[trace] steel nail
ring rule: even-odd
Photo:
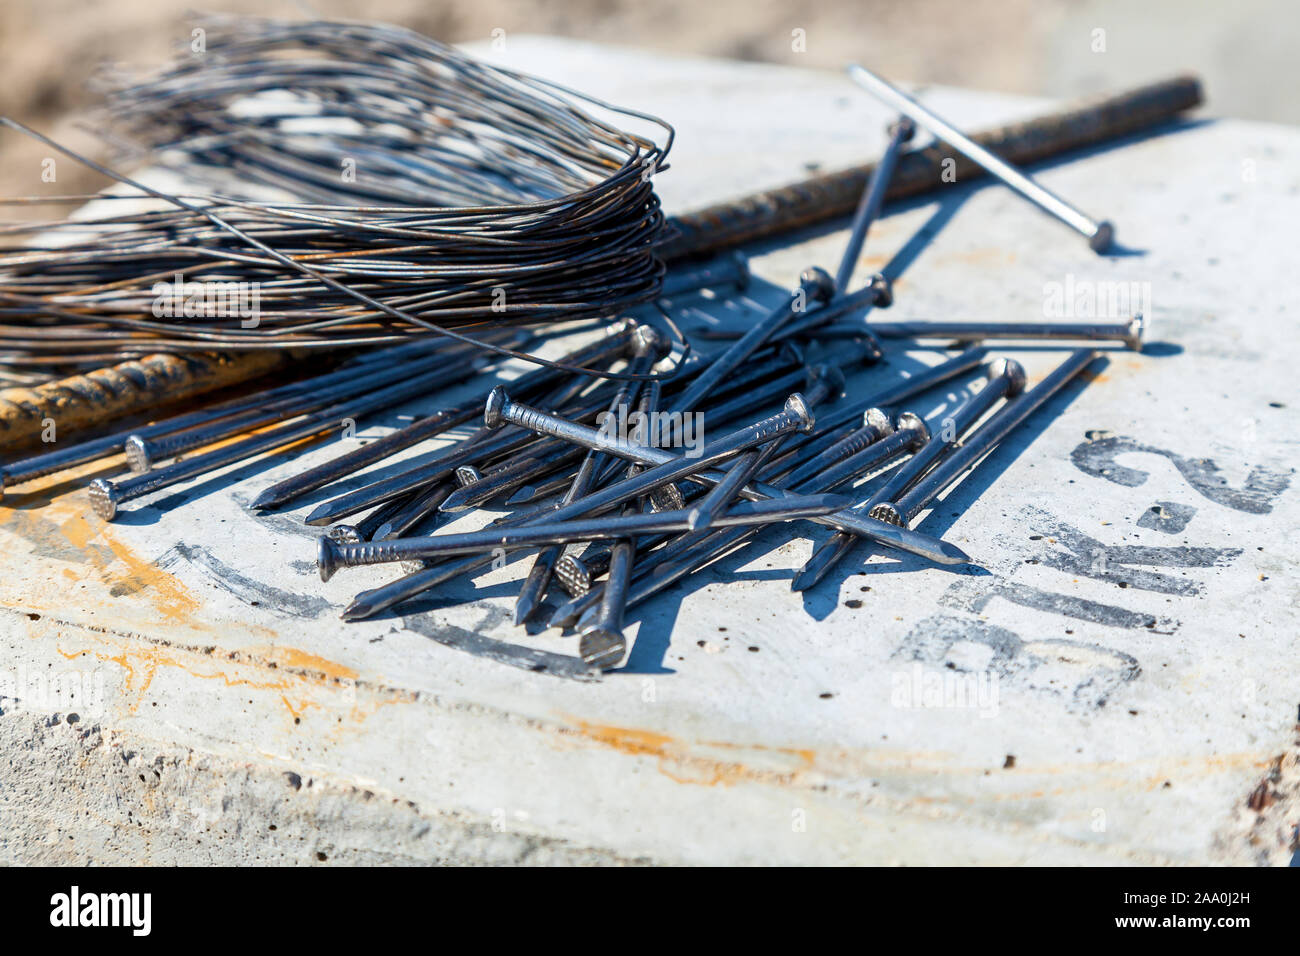
[[[644,565],[638,566],[627,602],[629,607],[657,593],[685,575],[758,533],[758,529],[742,528],[680,535],[649,556]],[[783,487],[799,492],[827,492],[839,485],[874,471],[887,461],[904,453],[924,441],[928,435],[924,422],[917,416],[905,413],[899,417],[899,429],[877,443],[850,454],[799,486],[790,485],[788,478],[778,478],[775,473],[780,466],[773,463],[763,473],[765,479],[780,480]],[[559,608],[552,616],[551,626],[566,627],[580,623],[600,598],[604,585],[597,585]]]
[[[786,302],[752,325],[739,339],[713,360],[672,404],[673,409],[685,412],[693,410],[695,405],[707,397],[716,386],[739,367],[757,348],[768,340],[784,325],[801,312],[807,302],[829,302],[835,294],[834,280],[822,269],[812,267],[801,273],[800,288],[791,294]]]
[[[1095,221],[1067,202],[985,148],[906,94],[878,76],[853,63],[847,68],[851,78],[893,108],[906,115],[940,139],[949,144],[1014,190],[1088,239],[1090,247],[1098,253],[1106,251],[1113,242],[1114,226],[1108,221]]]
[[[264,401],[300,395],[324,378],[339,375],[335,372],[299,381],[256,394],[211,405],[200,410],[164,419],[149,425],[119,432],[10,463],[0,468],[0,495],[5,487],[29,481],[103,457],[123,451],[127,439],[134,435],[151,438],[206,424],[218,418],[237,414],[259,407]]]
[[[974,466],[980,459],[1098,357],[1099,353],[1090,349],[1082,349],[1073,353],[1033,388],[1009,402],[972,434],[966,442],[896,501],[883,502],[872,508],[872,516],[891,523],[908,524],[939,494],[968,469]]]
[[[313,491],[342,479],[365,467],[477,417],[486,398],[486,392],[455,407],[438,411],[408,426],[317,466],[278,482],[260,494],[250,507],[263,510],[282,505]],[[584,366],[611,359],[625,350],[639,324],[628,319],[617,322],[603,340],[568,353],[559,360],[566,364]],[[562,370],[542,368],[525,374],[514,380],[511,387],[519,394],[532,393],[561,380],[568,374]]]
[[[847,243],[835,276],[835,287],[841,291],[847,288],[869,229],[879,213],[902,146],[913,137],[915,130],[914,124],[905,115],[890,126],[890,139],[864,190],[855,213]]]
[[[604,435],[597,430],[510,401],[503,388],[497,388],[489,398],[485,412],[485,422],[489,427],[507,420],[541,433],[554,435],[581,445],[653,465],[671,464],[681,468],[683,457],[662,449],[648,448]],[[819,523],[857,534],[942,564],[963,564],[970,560],[963,550],[950,543],[882,522],[865,515],[844,512],[812,519]],[[740,493],[749,500],[786,497],[789,492],[756,481]],[[791,402],[797,399],[808,419],[807,429],[812,427],[812,414],[799,396],[791,396]],[[569,507],[590,508],[594,495]],[[657,472],[652,468],[635,480],[640,480]],[[707,480],[718,476],[701,475]]]
[[[588,666],[602,669],[615,667],[621,662],[626,652],[626,641],[623,631],[623,618],[635,551],[633,539],[621,538],[614,542],[611,550],[609,574],[595,618],[582,632],[579,638],[579,655]]]
[[[925,430],[924,422],[905,412],[900,421],[904,431],[920,426],[910,441],[893,440],[894,448],[883,451],[876,448],[858,450],[798,488],[793,488],[784,474],[808,458],[809,452],[792,451],[793,461],[789,467],[774,459],[761,472],[763,479],[782,482],[782,487],[800,491],[832,491],[836,485],[875,470],[886,460],[901,454],[923,438]],[[573,597],[553,613],[548,626],[565,628],[576,624],[600,599],[604,585],[594,583],[592,577],[604,571],[608,561],[608,546],[593,544],[566,570],[573,575],[566,588]],[[675,559],[715,536],[731,541],[739,540],[735,531],[724,530],[715,532],[691,533],[676,536],[662,535],[638,540],[638,546],[647,550],[667,541],[664,547],[647,555],[645,564],[638,564],[634,574],[637,581],[655,573],[659,564]],[[571,557],[566,555],[557,567],[556,575],[564,583],[565,565]],[[799,435],[786,439],[791,445],[804,436]],[[745,529],[745,535],[758,533],[753,529]]]
[[[535,436],[526,430],[517,430],[470,444],[460,443],[441,450],[434,459],[411,467],[340,495],[319,505],[303,519],[308,525],[323,525],[366,509],[413,488],[431,485],[453,471],[458,465],[486,461],[535,442]],[[595,415],[604,404],[595,402],[567,409],[567,413],[582,418]]]
[[[517,598],[514,613],[515,625],[522,624],[533,612],[542,600],[550,584],[555,564],[562,553],[560,546],[550,546],[536,556]],[[634,341],[629,370],[637,374],[647,373],[668,350],[669,342],[652,327],[644,326],[642,332]],[[595,481],[606,456],[602,453],[588,451],[577,472],[573,477],[562,503],[567,504],[585,495]],[[640,387],[637,382],[623,382],[607,410],[607,414],[618,414],[636,395]],[[657,389],[659,382],[646,384],[646,390]]]
[[[554,521],[510,528],[492,528],[474,532],[342,545],[323,535],[319,540],[318,566],[322,580],[327,581],[339,567],[395,562],[415,558],[445,557],[460,554],[475,554],[498,549],[513,550],[580,541],[604,540],[670,530],[680,531],[689,529],[689,511],[642,513],[565,521]],[[838,495],[791,495],[778,499],[742,502],[715,520],[720,527],[768,523],[829,514],[846,508],[850,500]]]
[[[1141,315],[1123,323],[1102,323],[966,322],[954,322],[921,320],[905,322],[873,322],[868,326],[871,332],[885,338],[908,338],[913,339],[942,338],[957,341],[994,340],[1059,340],[1116,341],[1124,343],[1130,350],[1141,351],[1145,332],[1145,320]]]
[[[997,401],[1020,394],[1024,388],[1026,377],[1023,367],[1016,360],[998,359],[988,367],[986,384],[958,408],[944,417],[941,430],[932,433],[926,442],[906,463],[899,467],[884,486],[876,493],[881,501],[890,501],[921,478],[933,465],[954,448],[963,434],[992,408]]]
[[[894,431],[894,427],[888,415],[879,408],[873,406],[863,413],[863,425],[827,447],[793,472],[789,480],[790,485],[796,485],[813,476],[831,464],[886,437]]]
[[[999,400],[1017,395],[1024,389],[1025,375],[1023,367],[1013,360],[1000,359],[990,365],[985,386],[950,415],[945,416],[944,427],[938,432],[930,435],[910,459],[894,470],[884,484],[856,509],[880,520],[886,520],[874,510],[878,503],[892,501],[914,484],[945,455],[951,452],[962,435]],[[851,533],[839,532],[818,547],[792,580],[792,590],[803,591],[815,585],[849,552],[858,539]]]
[[[272,423],[307,414],[364,392],[376,386],[396,384],[422,373],[422,368],[417,363],[409,361],[402,367],[374,370],[362,375],[350,370],[348,376],[277,401],[264,396],[257,406],[232,416],[214,416],[214,420],[197,426],[155,437],[134,430],[122,444],[128,466],[135,474],[150,471],[156,462]],[[470,350],[466,347],[454,351],[462,355]],[[446,352],[440,352],[434,357],[445,358]]]
[[[104,520],[113,520],[121,503],[236,462],[333,430],[344,419],[354,418],[407,401],[434,388],[443,387],[476,374],[481,363],[454,360],[430,368],[422,375],[374,392],[364,397],[329,406],[299,422],[293,422],[206,453],[189,458],[163,468],[118,481],[97,479],[90,484],[89,493],[93,511]]]

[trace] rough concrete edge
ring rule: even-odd
[[[0,814],[0,864],[87,865],[645,865],[663,861],[628,857],[531,832],[511,821],[482,819],[452,811],[427,812],[411,802],[384,792],[323,781],[291,772],[278,772],[189,748],[170,746],[62,716],[12,712],[0,715],[0,750],[9,757],[6,792]]]
[[[1244,794],[1230,812],[1230,820],[1214,834],[1211,850],[1217,861],[1230,865],[1247,866],[1287,866],[1300,855],[1300,721],[1293,728],[1294,736],[1289,748],[1277,756],[1258,783],[1248,794]]]

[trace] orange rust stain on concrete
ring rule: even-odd
[[[708,786],[729,785],[749,781],[791,783],[814,766],[815,754],[810,750],[742,745],[725,742],[702,742],[692,745],[658,732],[594,723],[566,716],[569,725],[561,732],[575,734],[583,739],[628,755],[653,757],[657,759],[660,772],[677,782]],[[737,760],[722,759],[705,753],[709,749],[748,752],[761,756],[774,754],[795,759],[795,766],[788,771],[750,766]]]
[[[1103,372],[1095,372],[1090,369],[1085,369],[1079,373],[1079,377],[1085,381],[1092,383],[1106,383],[1110,381],[1110,376]]]
[[[271,647],[261,650],[262,655],[273,661],[279,666],[289,667],[319,672],[330,678],[355,680],[358,674],[355,670],[314,654],[293,648],[279,647]]]
[[[254,648],[238,652],[235,659],[228,653],[211,654],[190,649],[145,643],[130,643],[111,634],[85,633],[85,638],[107,646],[106,650],[66,651],[56,646],[56,651],[70,660],[87,652],[102,662],[119,664],[126,673],[126,692],[132,699],[127,709],[130,714],[137,711],[160,667],[174,667],[195,678],[221,681],[226,687],[244,687],[276,693],[292,718],[299,718],[310,709],[320,709],[333,702],[325,696],[332,693],[352,695],[347,703],[350,717],[359,722],[386,705],[402,702],[403,696],[395,693],[386,698],[358,701],[355,692],[356,671],[341,664],[297,649],[277,647]]]
[[[1168,781],[1176,781],[1247,769],[1264,769],[1272,765],[1272,758],[1262,753],[1243,752],[1220,755],[1159,758],[1119,763],[1048,764],[1041,766],[1021,766],[1005,770],[966,765],[956,766],[943,761],[918,764],[907,757],[907,751],[890,751],[890,757],[901,762],[886,767],[878,759],[863,763],[860,753],[821,753],[824,766],[840,766],[844,775],[943,778],[956,780],[987,777],[989,773],[1010,782],[1018,778],[1028,785],[1026,789],[1009,789],[1003,792],[985,791],[978,794],[956,793],[937,795],[909,795],[908,802],[923,805],[965,804],[1038,800],[1077,794],[1081,787],[1121,792],[1139,789],[1150,791],[1158,789]],[[1043,786],[1042,777],[1069,777],[1073,779],[1055,786]]]
[[[978,266],[993,266],[1008,265],[1013,263],[1017,260],[1016,254],[1005,249],[993,247],[984,247],[967,250],[951,252],[945,255],[943,259]]]

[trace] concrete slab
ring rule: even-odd
[[[336,613],[358,591],[390,579],[392,571],[365,567],[318,582],[304,510],[258,519],[244,505],[281,476],[334,455],[340,445],[303,447],[266,472],[242,466],[146,502],[109,526],[90,515],[84,489],[66,481],[5,500],[0,525],[7,570],[0,582],[0,730],[7,798],[0,806],[0,859],[6,862],[1189,863],[1287,863],[1300,821],[1296,556],[1295,301],[1286,291],[1292,225],[1300,215],[1300,131],[1221,120],[1187,126],[1040,171],[1042,180],[1086,210],[1113,219],[1130,254],[1098,259],[1081,240],[1004,189],[972,183],[892,210],[868,239],[858,278],[885,267],[897,280],[892,318],[1040,319],[1143,303],[1154,322],[1147,353],[1110,352],[1108,366],[1065,392],[940,503],[921,527],[962,545],[983,567],[956,572],[861,548],[816,590],[795,596],[788,579],[824,535],[813,527],[774,533],[631,613],[634,648],[624,669],[595,680],[575,665],[575,639],[508,626],[520,563],[450,587],[397,617],[344,626]],[[658,188],[673,212],[878,154],[889,116],[839,74],[680,58],[512,35],[505,50],[477,52],[672,121],[680,136]],[[836,261],[845,233],[828,229],[756,250],[752,311],[775,300],[804,265]],[[935,87],[925,100],[968,129],[1041,112],[1043,102]],[[853,381],[858,394],[941,353],[902,352]],[[681,314],[686,325],[748,320],[745,310],[699,299]],[[1013,352],[1037,379],[1062,353],[1041,348]],[[358,433],[372,438],[401,420],[393,414]]]

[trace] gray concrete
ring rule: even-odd
[[[0,743],[10,775],[0,813],[0,861],[298,862],[1286,863],[1293,851],[1300,792],[1295,556],[1295,334],[1287,239],[1300,212],[1300,132],[1246,121],[1205,122],[1041,170],[1042,181],[1094,215],[1111,217],[1131,255],[1099,259],[1079,238],[1003,189],[955,184],[947,194],[891,210],[868,239],[858,278],[886,265],[899,274],[893,318],[1042,318],[1070,293],[1136,288],[1155,321],[1147,355],[1120,351],[1087,383],[1069,390],[949,496],[921,526],[963,546],[985,571],[957,573],[902,557],[856,552],[817,590],[794,596],[787,583],[823,532],[776,533],[631,614],[634,649],[624,670],[592,680],[574,666],[575,639],[508,626],[520,563],[455,585],[404,616],[343,626],[335,615],[355,592],[391,578],[386,568],[347,569],[322,585],[302,512],[259,520],[242,507],[272,482],[337,450],[318,446],[255,476],[242,469],[162,496],[182,508],[137,507],[111,526],[89,516],[85,491],[65,485],[4,503],[0,533],[9,568],[0,583],[0,648],[13,690],[0,689]],[[512,36],[505,61],[673,120],[680,138],[658,186],[671,211],[801,177],[809,160],[831,169],[879,152],[886,115],[838,74],[637,54]],[[745,322],[809,263],[834,264],[844,233],[826,231],[760,255],[751,313],[705,303],[682,320]],[[1041,112],[1046,102],[934,88],[925,99],[969,128]],[[859,391],[939,354],[908,353],[853,381]],[[1036,380],[1060,355],[1038,348],[1014,352]],[[960,699],[958,678],[985,695]]]

